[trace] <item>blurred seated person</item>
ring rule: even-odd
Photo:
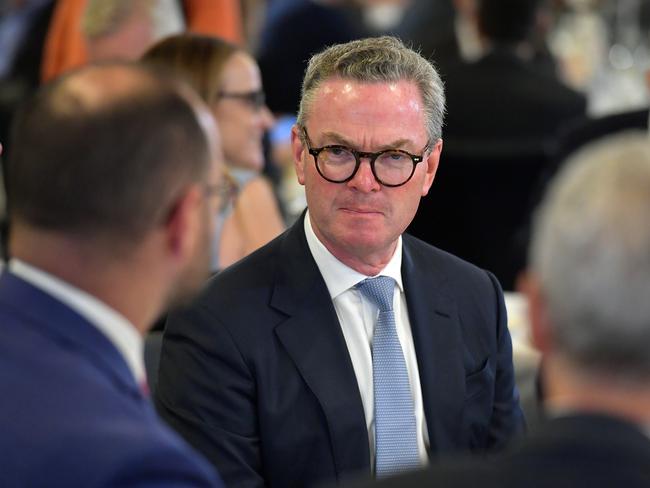
[[[412,0],[411,5],[406,11],[400,23],[394,30],[397,36],[412,43],[417,48],[421,50],[422,55],[434,61],[437,68],[444,80],[450,67],[458,64],[461,60],[470,61],[477,59],[481,52],[481,45],[476,32],[475,20],[476,0]],[[432,30],[432,24],[437,27]]]
[[[207,107],[187,88],[154,75],[135,65],[117,63],[83,67],[43,87],[16,115],[12,131],[12,151],[8,160],[8,206],[12,229],[9,242],[11,258],[0,274],[0,429],[0,487],[158,487],[224,487],[211,466],[159,420],[148,397],[142,358],[142,337],[162,307],[186,302],[201,286],[208,273],[212,209],[217,206],[222,166],[218,133]]]
[[[531,249],[531,270],[524,287],[528,299],[533,341],[544,357],[542,378],[548,421],[505,455],[487,460],[455,460],[433,466],[430,470],[377,483],[359,484],[379,488],[441,486],[454,488],[493,487],[524,488],[587,487],[597,488],[606,487],[647,488],[650,484],[650,297],[650,227],[646,224],[650,203],[650,142],[645,131],[611,137],[587,147],[568,162],[550,188],[536,218]]]
[[[132,35],[135,26],[141,35],[148,27],[144,26],[137,27],[133,18],[129,19],[130,12],[140,9],[140,21],[153,23],[153,41],[181,31],[186,27],[193,32],[219,36],[237,43],[242,42],[241,8],[239,0],[143,0],[57,0],[44,45],[44,54],[40,72],[43,80],[48,80],[74,67],[84,65],[89,59],[90,55],[86,37],[88,32],[84,33],[81,28],[82,24],[87,24],[83,29],[91,31],[95,35],[102,30],[106,33],[114,32],[121,19],[128,19]],[[136,43],[130,46],[116,46],[124,58],[137,59],[147,46],[142,47],[142,43],[135,39]],[[99,19],[104,27],[96,25]],[[125,37],[125,34],[115,33],[119,37]],[[141,9],[143,3],[146,9]]]
[[[262,141],[264,134],[272,125],[274,119],[265,104],[259,69],[253,58],[239,47],[217,38],[192,34],[182,34],[167,38],[154,45],[144,54],[143,61],[170,72],[188,81],[211,108],[220,128],[226,162],[230,173],[237,185],[237,194],[232,205],[227,206],[218,215],[216,247],[213,251],[213,270],[223,269],[270,241],[284,230],[284,225],[271,184],[260,173],[265,163]]]
[[[446,79],[448,114],[445,132],[445,149],[454,154],[470,144],[484,154],[505,151],[531,152],[537,150],[556,133],[559,127],[572,119],[585,116],[586,100],[583,95],[565,86],[548,66],[548,62],[540,61],[536,38],[536,27],[546,0],[477,0],[477,27],[485,49],[485,54],[475,62],[459,64],[448,72]],[[548,54],[542,54],[541,58],[548,59]]]
[[[155,40],[155,25],[154,10],[155,2],[151,0],[134,0],[127,2],[116,0],[87,0],[81,19],[81,31],[84,38],[89,61],[95,61],[109,59],[122,59],[137,60]]]
[[[308,61],[312,55],[328,46],[364,37],[366,33],[354,1],[350,0],[278,0],[270,3],[264,23],[261,28],[259,47],[256,54],[262,74],[263,81],[268,97],[269,107],[274,114],[295,115],[298,111],[303,77]]]

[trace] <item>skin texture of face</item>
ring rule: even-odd
[[[213,105],[213,111],[221,130],[224,152],[227,161],[231,166],[261,171],[264,164],[264,158],[262,140],[265,131],[269,129],[273,122],[273,117],[266,106],[256,109],[243,99],[233,98],[218,98]],[[257,63],[247,54],[243,52],[237,52],[231,56],[224,66],[220,91],[227,93],[247,93],[262,90],[261,77]]]
[[[381,186],[373,176],[368,159],[363,159],[360,167],[353,179],[345,183],[329,183],[317,173],[314,160],[299,137],[299,129],[295,126],[292,133],[292,145],[298,179],[305,187],[312,226],[316,235],[331,253],[348,266],[371,277],[381,271],[393,255],[398,238],[413,219],[421,197],[426,195],[434,179],[442,146],[441,140],[432,143],[432,149],[426,153],[424,161],[418,164],[412,178],[403,186],[392,188]],[[331,144],[342,144],[361,151],[375,152],[388,148],[398,148],[419,156],[428,142],[421,95],[416,85],[406,81],[391,83],[365,83],[333,77],[318,88],[306,124],[313,148]]]

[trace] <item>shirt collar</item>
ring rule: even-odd
[[[103,333],[122,355],[138,384],[143,383],[146,379],[143,355],[143,340],[139,332],[131,322],[118,312],[91,295],[56,277],[23,261],[14,258],[9,261],[9,267],[10,272],[49,294],[75,311]]]
[[[314,233],[309,214],[307,210],[304,220],[304,229],[308,246],[313,257],[325,282],[331,297],[333,299],[368,277],[347,266],[336,258],[322,243]],[[403,292],[403,287],[401,271],[402,253],[402,238],[399,236],[396,248],[392,257],[386,266],[377,276],[387,276],[393,278],[397,284],[401,292]]]

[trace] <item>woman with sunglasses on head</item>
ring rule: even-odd
[[[217,38],[185,33],[169,37],[152,46],[143,56],[144,62],[182,78],[190,84],[211,108],[219,126],[225,157],[229,172],[236,184],[237,192],[232,204],[223,210],[219,217],[217,247],[213,254],[213,270],[223,269],[265,244],[284,230],[284,224],[270,183],[260,173],[264,166],[263,135],[272,125],[274,119],[265,104],[259,69],[253,58],[241,48]]]

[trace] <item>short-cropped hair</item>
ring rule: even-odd
[[[647,133],[629,133],[614,136],[588,146],[569,160],[552,185],[536,216],[531,249],[531,266],[539,277],[546,300],[556,345],[563,354],[586,371],[644,381],[650,379],[650,177],[650,140]]]
[[[19,112],[12,129],[11,152],[7,168],[8,209],[10,222],[21,220],[43,230],[61,231],[81,236],[106,235],[115,237],[117,242],[136,242],[154,227],[163,223],[175,200],[187,186],[203,180],[209,167],[211,155],[209,142],[198,118],[197,109],[192,100],[199,100],[188,88],[141,67],[115,63],[75,71],[42,88]],[[117,72],[127,75],[119,80],[130,82],[129,88],[114,89],[98,88],[82,78],[94,70],[97,77]],[[94,86],[96,91],[90,96],[87,91]]]
[[[302,86],[302,93],[297,123],[304,127],[309,116],[315,93],[323,82],[329,79],[338,77],[368,83],[384,83],[403,81],[413,82],[419,89],[423,100],[427,131],[430,141],[434,142],[441,137],[445,108],[444,86],[439,75],[433,65],[418,53],[408,47],[397,38],[388,36],[357,40],[342,44],[334,45],[313,56],[308,63]]]

